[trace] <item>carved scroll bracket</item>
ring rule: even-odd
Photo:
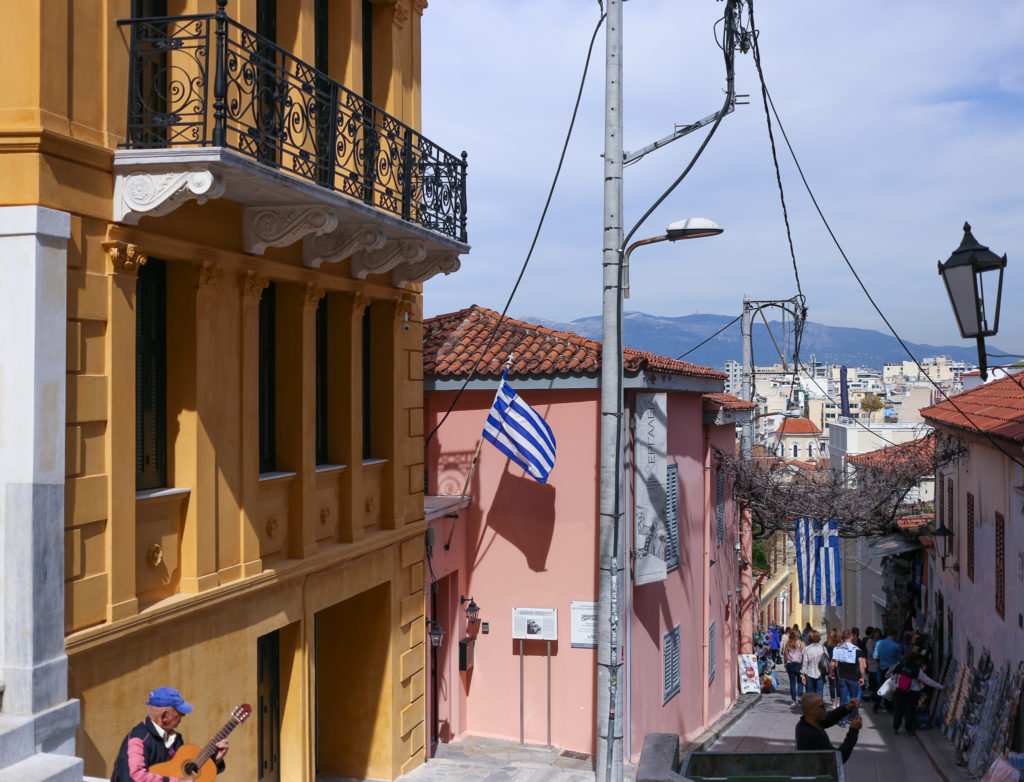
[[[392,273],[392,281],[395,286],[400,286],[406,283],[420,283],[440,273],[447,275],[457,271],[461,265],[458,254],[453,252],[443,252],[441,253],[431,253],[423,261],[402,263],[395,267]]]
[[[143,172],[116,176],[114,199],[114,221],[136,225],[142,216],[157,216],[169,213],[186,201],[194,199],[201,204],[212,198],[216,198],[223,194],[225,187],[225,180],[208,170],[189,170],[183,171],[153,173]]]
[[[278,247],[290,245],[307,236],[313,235],[317,236],[334,231],[337,226],[337,217],[326,209],[318,206],[282,206],[278,207],[251,207],[243,210],[243,248],[247,253],[262,254],[267,247]]]
[[[324,262],[334,263],[349,257],[359,251],[377,250],[385,246],[387,240],[383,232],[372,226],[349,226],[334,232],[306,238],[303,243],[303,264],[308,267],[317,268]]]
[[[400,265],[407,264],[416,264],[426,258],[426,249],[422,242],[411,240],[391,242],[381,250],[369,251],[362,251],[353,256],[350,270],[351,276],[357,279],[363,279],[370,274],[380,274],[388,272]]]

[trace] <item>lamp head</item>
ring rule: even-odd
[[[673,241],[717,235],[723,233],[723,229],[710,219],[704,218],[687,218],[669,224],[666,230],[666,234],[669,241]]]
[[[1003,271],[1007,262],[1005,254],[1001,257],[979,243],[971,232],[971,226],[965,222],[963,239],[960,245],[945,262],[939,262],[938,271],[944,281],[962,337],[967,338],[991,336],[997,333]],[[990,289],[995,288],[995,301],[986,300],[984,287],[987,281]]]

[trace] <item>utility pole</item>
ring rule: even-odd
[[[598,555],[598,652],[596,706],[596,782],[620,782],[623,778],[621,666],[622,662],[620,589],[622,577],[621,557],[622,551],[621,472],[619,468],[622,448],[622,349],[620,341],[621,269],[623,183],[622,100],[622,0],[609,0],[606,21],[606,92],[604,170],[603,280],[601,389],[599,534]]]
[[[741,323],[742,353],[741,358],[742,363],[741,376],[741,398],[749,402],[753,402],[752,327],[752,311],[749,293],[744,293]],[[743,422],[741,429],[741,458],[748,461],[751,457],[752,441],[754,423],[752,418]]]

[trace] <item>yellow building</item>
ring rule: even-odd
[[[420,134],[420,24],[427,0],[163,0],[43,1],[9,7],[3,31],[7,82],[0,94],[0,148],[5,162],[0,211],[0,437],[0,575],[6,632],[0,634],[0,684],[6,686],[0,734],[0,774],[20,781],[108,776],[123,736],[144,714],[147,691],[164,684],[178,687],[197,708],[184,725],[186,740],[202,746],[225,723],[236,704],[252,703],[252,718],[232,733],[228,765],[232,780],[313,780],[319,775],[391,779],[425,761],[421,281],[457,270],[466,241],[465,163]]]

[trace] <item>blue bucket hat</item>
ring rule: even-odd
[[[194,707],[185,700],[178,690],[170,687],[160,687],[150,692],[148,698],[147,705],[158,707],[171,707],[180,713],[185,714],[192,712]]]

